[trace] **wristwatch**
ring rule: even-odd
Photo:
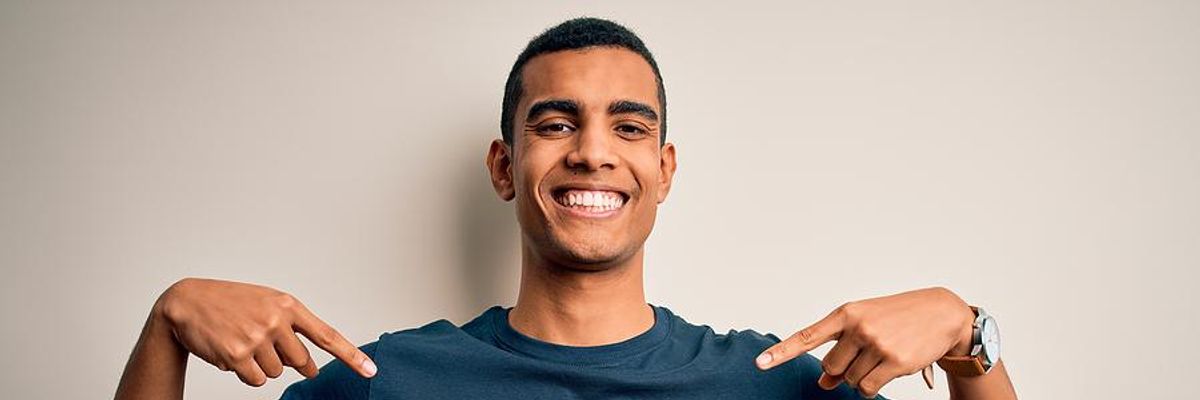
[[[969,377],[984,375],[992,369],[1000,360],[1000,346],[999,331],[995,319],[981,308],[971,307],[976,316],[972,326],[973,330],[971,350],[968,356],[946,356],[937,361],[939,367],[951,375]]]

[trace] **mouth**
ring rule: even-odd
[[[612,216],[620,212],[629,200],[629,194],[616,188],[600,186],[572,186],[568,185],[554,189],[551,193],[555,203],[573,215],[591,218],[603,218]]]

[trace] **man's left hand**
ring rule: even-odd
[[[964,301],[948,289],[937,287],[847,303],[837,308],[822,320],[796,333],[761,353],[755,361],[761,369],[769,369],[786,362],[830,341],[837,341],[821,362],[823,373],[818,380],[818,385],[825,389],[833,389],[844,380],[867,398],[873,398],[882,387],[897,377],[916,373],[947,355],[966,355],[970,350],[974,313]]]

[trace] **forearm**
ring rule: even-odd
[[[1007,400],[1016,399],[1015,390],[1005,368],[1003,361],[999,361],[987,374],[975,377],[963,377],[948,375],[950,400]]]
[[[147,320],[140,337],[129,359],[122,376],[115,396],[115,400],[154,399],[182,399],[188,353],[175,339],[164,319],[160,317],[156,307]]]

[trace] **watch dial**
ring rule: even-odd
[[[999,331],[994,319],[988,317],[983,323],[981,335],[984,356],[989,364],[994,364],[999,360],[1000,350]]]

